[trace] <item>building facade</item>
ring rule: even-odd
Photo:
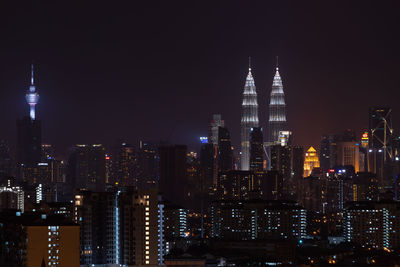
[[[349,202],[346,206],[343,221],[344,235],[346,242],[353,242],[367,248],[384,249],[398,249],[400,246],[400,206],[398,202],[386,201],[377,202],[371,201],[362,201],[358,202]]]
[[[74,208],[74,221],[80,225],[80,237],[81,255],[80,259],[81,265],[92,266],[110,264],[133,265],[143,265],[156,266],[163,263],[164,249],[164,206],[160,201],[157,190],[137,191],[132,188],[126,188],[123,190],[119,190],[115,192],[95,192],[83,191],[79,192],[75,195]]]
[[[269,109],[268,132],[268,145],[272,145],[280,142],[279,137],[279,132],[286,130],[286,107],[284,95],[282,79],[279,73],[279,69],[280,68],[276,67],[276,71],[273,79],[272,88],[270,96]]]
[[[251,127],[250,138],[250,170],[260,172],[262,172],[264,168],[264,158],[263,135],[262,128],[258,127],[253,127],[252,129]]]
[[[254,80],[252,75],[250,65],[249,70],[244,88],[243,95],[242,107],[241,128],[241,156],[240,154],[241,170],[244,171],[248,171],[250,168],[250,136],[251,128],[259,126],[258,111],[257,94]]]
[[[231,240],[251,240],[275,238],[282,239],[300,239],[306,236],[306,210],[300,206],[296,202],[286,201],[288,202],[278,201],[251,200],[247,201],[221,201],[213,202],[211,206],[211,216],[212,224],[211,237],[220,239]]]

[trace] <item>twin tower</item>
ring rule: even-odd
[[[252,128],[259,127],[258,110],[257,94],[254,79],[251,72],[251,66],[249,66],[249,70],[244,88],[242,106],[241,129],[241,155],[240,159],[241,163],[241,170],[250,170],[250,135]],[[279,132],[286,130],[286,120],[285,101],[282,80],[279,73],[279,69],[277,65],[272,85],[272,89],[270,94],[269,109],[269,118],[267,128],[267,140],[264,144],[265,151],[269,151],[269,146],[279,143]]]

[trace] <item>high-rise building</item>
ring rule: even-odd
[[[62,267],[75,266],[79,266],[79,226],[66,219],[62,216],[49,216],[38,212],[21,214],[21,211],[9,210],[0,213],[0,238],[2,255],[0,258],[0,266],[25,266],[29,267],[44,266],[58,266]]]
[[[296,202],[286,201],[246,200],[248,201],[238,200],[232,200],[226,201],[219,201],[213,202],[211,206],[211,218],[212,222],[211,229],[211,237],[218,239],[232,240],[261,240],[270,238],[289,239],[300,239],[305,237],[306,233],[306,210],[300,206]]]
[[[165,222],[164,211],[164,206],[161,202],[156,188],[151,190],[138,191],[128,190],[119,194],[119,205],[117,211],[117,216],[116,220],[119,224],[117,231],[119,230],[119,236],[117,233],[116,247],[118,264],[129,266],[144,266],[148,265],[155,266],[163,265],[164,247],[165,242],[164,237],[164,226]]]
[[[265,179],[265,174],[264,176],[262,172],[260,176],[256,173],[251,171],[246,171],[230,170],[232,171],[223,172],[219,174],[219,181],[218,185],[219,199],[242,199],[261,198],[263,193],[262,190],[262,180]]]
[[[350,165],[354,167],[355,172],[358,172],[360,168],[359,163],[360,158],[359,153],[359,143],[358,143],[354,141],[341,141],[337,142],[337,165],[340,166],[348,166]]]
[[[68,161],[67,172],[67,180],[72,184],[74,188],[79,189],[86,189],[91,191],[100,192],[105,190],[106,175],[105,152],[105,148],[100,144],[87,145],[85,144],[79,144],[74,147],[74,150],[71,154]]]
[[[283,179],[283,194],[285,197],[287,199],[293,190],[292,169],[292,150],[290,146],[283,146],[280,144],[270,146],[271,160],[271,170],[277,171],[282,175]]]
[[[168,203],[165,203],[164,208],[164,235],[167,241],[177,238],[182,238],[187,237],[188,226],[187,225],[187,218],[188,214],[187,210],[180,206]]]
[[[310,175],[314,168],[316,168],[320,167],[319,160],[317,155],[317,151],[311,146],[307,151],[305,154],[304,167],[304,172],[303,176],[306,177]]]
[[[37,164],[41,162],[41,121],[36,119],[34,120],[27,116],[17,121],[17,170],[20,180],[25,180],[29,183],[27,175],[23,175],[33,171],[26,170],[36,168]]]
[[[279,171],[273,170],[271,170],[266,172],[265,177],[262,181],[262,183],[263,199],[272,200],[279,200],[283,199],[284,194],[283,189],[284,188],[283,181],[283,176]]]
[[[301,205],[305,207],[308,210],[319,212],[323,212],[323,206],[326,201],[326,177],[309,176],[305,176],[302,180],[299,181],[299,190],[298,199]]]
[[[326,204],[325,211],[332,212],[342,212],[344,208],[344,203],[354,200],[353,194],[355,190],[353,183],[353,179],[351,175],[349,175],[345,169],[339,169],[330,169],[327,174],[328,176],[326,180],[325,179],[326,187],[325,193],[320,196],[325,198]]]
[[[380,182],[381,186],[388,187],[392,185],[391,177],[387,177],[385,169],[388,164],[392,159],[392,145],[391,145],[393,137],[392,120],[392,109],[389,107],[371,107],[369,110],[369,128],[368,171],[371,172],[376,173]]]
[[[400,209],[399,202],[385,201],[378,202],[372,201],[361,201],[359,202],[350,202],[346,204],[343,220],[344,237],[346,241],[355,243],[367,248],[383,249],[388,250],[400,248]]]
[[[36,88],[34,84],[33,66],[32,64],[31,79],[31,84],[26,94],[26,100],[30,107],[30,115],[17,120],[17,175],[19,179],[27,182],[32,183],[32,173],[41,159],[41,121],[36,119],[36,114],[35,107],[39,100],[39,96],[36,91]]]
[[[117,204],[118,202],[117,193],[113,192],[98,192],[82,191],[74,196],[74,220],[80,227],[80,240],[81,254],[80,261],[81,265],[98,264],[116,264],[118,256],[117,248],[118,246],[118,238],[119,222]]]
[[[227,128],[225,127],[219,127],[218,132],[218,167],[219,171],[223,171],[232,170],[233,168],[233,154],[231,142],[230,134]]]
[[[135,171],[136,170],[137,160],[135,153],[135,148],[131,145],[123,142],[117,146],[114,150],[111,156],[112,164],[111,168],[112,170],[112,179],[114,183],[123,186],[138,186],[138,178]]]
[[[185,196],[184,196],[186,181],[186,157],[187,147],[184,145],[163,145],[159,147],[160,163],[160,179],[159,184],[160,192],[164,197],[167,200],[175,204],[181,205],[185,207]]]
[[[271,145],[280,142],[279,137],[279,132],[286,130],[286,115],[285,106],[286,108],[282,80],[280,75],[278,66],[277,65],[275,75],[273,81],[272,88],[270,96],[269,109],[268,136],[268,145]]]
[[[256,89],[253,77],[251,72],[251,68],[249,65],[249,72],[247,76],[246,81],[244,88],[242,106],[241,131],[241,155],[240,159],[241,165],[241,170],[246,171],[250,169],[250,136],[251,128],[259,126],[258,113],[258,109],[257,96]]]
[[[156,187],[158,185],[159,177],[159,157],[157,149],[157,145],[151,142],[144,141],[140,141],[138,155],[137,159],[139,183],[139,188],[144,189],[148,189]]]
[[[13,175],[14,171],[13,161],[10,154],[10,149],[7,141],[5,140],[0,140],[0,182],[11,177]]]
[[[327,135],[323,135],[321,139],[320,150],[319,158],[322,169],[326,172],[327,171],[331,168],[330,161],[330,147],[329,136]]]
[[[377,201],[379,198],[379,183],[376,174],[365,172],[361,172],[357,173],[353,180],[353,200],[356,201]]]
[[[0,187],[0,210],[11,209],[17,209],[21,211],[23,214],[24,210],[24,192],[21,187],[8,185],[9,186]]]
[[[303,178],[304,168],[304,148],[301,146],[293,146],[292,149],[292,166],[293,176],[296,186],[297,181],[301,180],[302,176]]]
[[[141,266],[150,265],[154,266],[162,264],[164,252],[164,240],[163,236],[164,222],[164,217],[163,204],[160,204],[159,198],[157,190],[137,191],[126,187],[124,191],[110,192],[96,192],[82,191],[75,195],[74,221],[80,225],[81,239],[81,264],[90,266],[98,264],[102,266],[108,264],[136,266]]]
[[[217,185],[217,178],[214,173],[217,173],[216,169],[215,146],[211,143],[205,143],[201,145],[200,156],[200,176],[201,180],[200,191],[203,192],[207,191],[209,187],[214,186],[212,185]]]
[[[225,127],[224,119],[223,121],[221,115],[222,114],[213,114],[213,118],[210,123],[209,126],[209,142],[215,145],[218,145],[219,131],[219,127]]]
[[[252,129],[251,127],[250,140],[250,170],[260,172],[262,172],[264,163],[263,160],[264,149],[263,144],[263,137],[262,128],[258,127],[253,127]]]
[[[360,143],[356,142],[355,132],[350,129],[346,129],[342,134],[337,134],[323,135],[321,139],[320,150],[319,156],[320,164],[324,172],[328,172],[329,169],[333,169],[339,166],[347,166],[352,165],[358,172],[360,169],[359,148],[359,144]]]

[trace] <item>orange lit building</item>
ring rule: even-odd
[[[79,225],[73,223],[61,215],[48,215],[40,212],[28,212],[22,213],[18,210],[7,210],[0,213],[0,228],[2,235],[2,257],[0,257],[0,266],[16,266],[37,267],[41,266],[52,267],[71,267],[80,266],[80,242],[79,244],[80,236]]]
[[[320,167],[319,156],[318,158],[317,151],[311,146],[307,151],[305,154],[304,167],[304,172],[303,177],[307,177],[310,176],[311,173],[314,168],[316,168]]]
[[[79,225],[55,225],[44,222],[40,225],[32,225],[26,227],[27,237],[27,267],[41,266],[42,262],[44,262],[46,266],[57,266],[62,267],[79,266],[79,258],[80,254],[79,249]]]

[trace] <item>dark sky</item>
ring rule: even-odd
[[[242,91],[247,73],[248,56],[252,57],[253,69],[258,95],[260,120],[265,128],[267,116],[267,106],[275,65],[275,56],[279,55],[280,72],[283,79],[287,105],[289,126],[294,134],[294,142],[303,145],[318,145],[322,133],[340,132],[350,127],[358,133],[368,125],[368,107],[372,105],[388,105],[393,107],[394,126],[398,129],[400,114],[399,100],[400,28],[399,6],[382,1],[251,1],[107,1],[106,5],[98,1],[80,1],[75,4],[68,1],[38,1],[25,5],[17,0],[15,6],[1,6],[0,74],[0,138],[7,138],[11,144],[15,143],[15,119],[29,113],[24,97],[28,88],[30,63],[33,59],[37,67],[37,88],[41,98],[37,108],[38,117],[43,121],[43,141],[53,144],[62,152],[70,145],[83,142],[112,144],[117,138],[123,138],[135,144],[139,139],[162,140],[194,146],[198,141],[198,137],[207,134],[207,125],[213,113],[221,113],[231,131],[234,144],[239,142]]]

